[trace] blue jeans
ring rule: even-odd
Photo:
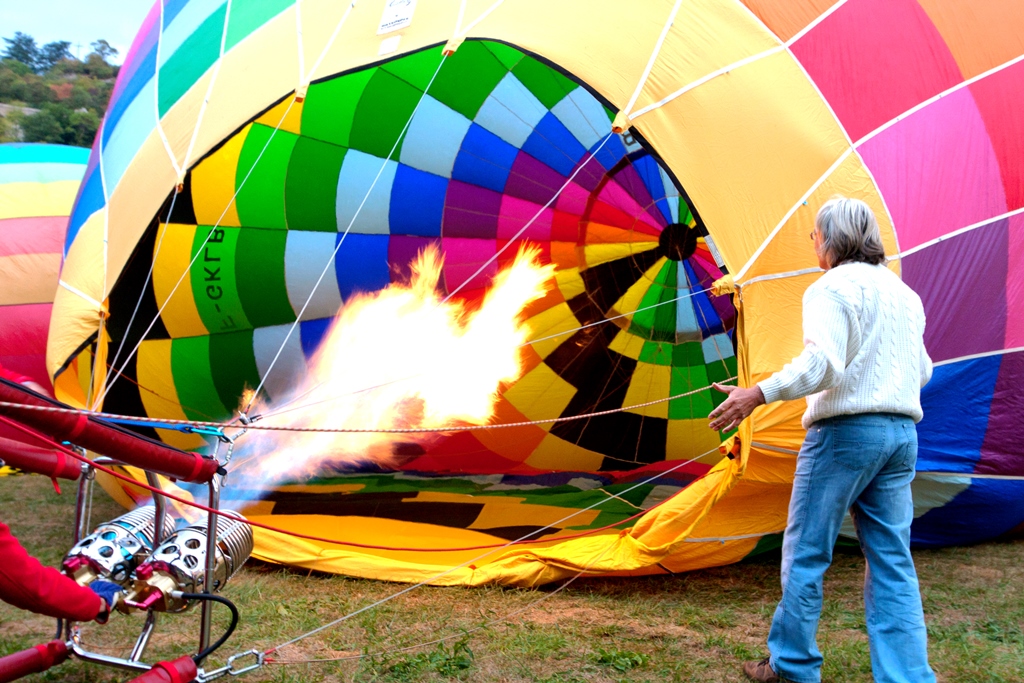
[[[772,668],[783,678],[797,683],[818,683],[823,659],[815,643],[822,602],[822,582],[847,509],[851,512],[867,563],[864,590],[866,618],[874,680],[883,683],[934,683],[935,678],[927,660],[927,636],[917,577],[909,549],[913,505],[910,486],[914,477],[917,454],[917,430],[910,417],[887,414],[863,414],[825,419],[811,425],[798,457],[783,546],[782,575],[783,595],[775,613],[768,640]]]

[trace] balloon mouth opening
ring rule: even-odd
[[[674,223],[665,227],[659,238],[659,249],[664,256],[673,261],[683,261],[691,257],[697,249],[699,234],[697,230],[683,223]]]

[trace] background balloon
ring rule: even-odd
[[[62,249],[69,215],[88,160],[88,150],[60,145],[8,143],[0,145],[0,366],[33,380],[46,389],[51,389],[50,377],[46,370],[45,353],[53,299],[57,288]],[[21,441],[22,435],[15,430],[0,425],[0,436]]]

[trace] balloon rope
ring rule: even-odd
[[[588,152],[588,156],[573,172],[545,204],[493,255],[489,258],[473,273],[468,277],[457,287],[445,296],[441,303],[447,302],[478,276],[515,242],[552,204],[571,183],[589,162],[595,159],[597,154],[614,134],[609,132],[592,152]]]
[[[563,590],[586,573],[614,548],[614,544],[608,544],[604,549],[585,564],[577,573],[553,590],[530,602],[523,607],[496,618],[487,621],[473,628],[468,629],[433,640],[390,650],[331,658],[294,660],[287,660],[266,658],[266,662],[280,665],[322,663],[362,659],[372,657],[388,656],[442,643],[457,637],[464,637],[470,634],[507,621],[520,614],[525,613]],[[265,655],[284,647],[284,643],[265,652]],[[349,618],[354,615],[345,615]]]
[[[234,422],[195,421],[165,418],[146,418],[70,408],[30,405],[12,402],[0,401],[0,408],[11,408],[42,412],[53,412],[84,415],[128,425],[175,425],[189,427],[237,428],[247,430],[316,433],[388,433],[401,434],[424,433],[441,433],[523,427],[558,423],[603,416],[642,408],[694,395],[712,389],[711,384],[693,390],[633,405],[589,413],[509,423],[474,425],[449,425],[427,428],[329,428],[280,426],[252,423],[243,426]],[[736,380],[736,375],[722,380],[722,384]]]
[[[644,70],[633,93],[624,110],[625,116],[629,116],[648,80],[649,76],[658,57],[669,32],[674,22],[683,0],[676,0],[665,22],[662,30],[657,40]]]
[[[312,402],[294,406],[293,404],[319,387],[322,383],[317,385],[296,397],[282,404],[278,409],[266,412],[261,415],[264,419],[342,399],[356,394],[363,393],[387,386],[421,377],[424,373],[417,374],[391,380],[372,386],[366,387]],[[625,318],[637,313],[682,300],[710,291],[710,288],[693,291],[666,301],[662,301],[639,308],[633,311],[605,318],[601,320],[558,332],[522,343],[515,348],[523,348],[540,342],[565,336],[618,319]]]
[[[155,324],[161,317],[163,312],[203,251],[208,242],[227,214],[242,188],[243,188],[290,112],[295,101],[293,97],[263,147],[246,174],[238,185],[234,193],[214,225],[210,227],[207,235],[197,249],[195,254],[184,271],[173,286],[165,300],[135,346],[125,359],[120,369],[115,369],[115,375],[95,404],[100,405],[116,381],[123,373],[128,364],[138,351],[142,343]]]
[[[461,564],[450,568],[431,577],[319,627],[313,630],[267,650],[268,654],[325,630],[418,588],[428,585],[460,569],[473,565],[478,561],[513,545],[537,541],[524,540],[539,532],[533,531],[520,538],[495,548]],[[624,494],[646,485],[717,450],[716,447],[697,457],[679,464],[670,469],[642,481],[622,491],[620,495]],[[545,528],[551,528],[581,513],[597,507],[612,498],[607,498],[597,502],[549,525]],[[654,505],[646,511],[642,511],[614,525],[608,525],[607,529],[640,516],[666,503],[679,493],[673,495]],[[560,541],[568,537],[561,537],[550,541]],[[576,536],[591,535],[592,531]],[[624,535],[626,530],[621,530]]]
[[[164,230],[160,232],[151,263],[143,284],[140,289],[139,296],[121,339],[113,359],[107,364],[110,369],[116,369],[117,363],[143,300],[148,286],[155,268],[155,264],[158,257],[171,220],[178,195],[175,190],[164,223]],[[105,398],[105,390],[100,396]],[[159,230],[159,213],[157,218]],[[105,373],[104,381],[106,382],[107,374]]]
[[[412,111],[370,186],[342,234],[336,246],[289,329],[267,369],[262,375],[259,383],[253,392],[242,412],[247,414],[263,388],[267,380],[308,307],[321,283],[333,264],[340,249],[358,217],[403,138],[410,125],[447,58],[447,54],[442,54],[442,58]]]
[[[287,536],[331,544],[364,549],[400,552],[458,552],[490,549],[490,551],[429,580],[433,581],[502,549],[515,545],[552,543],[589,536],[612,529],[639,517],[670,500],[672,496],[645,510],[612,524],[574,534],[552,538],[530,538],[614,499],[610,497],[601,499],[588,507],[577,510],[563,518],[528,533],[517,539],[505,543],[451,548],[431,548],[397,547],[366,544],[305,534],[246,519],[232,514],[229,510],[214,510],[209,507],[144,483],[108,467],[102,465],[11,419],[0,415],[0,422],[16,428],[46,445],[96,469],[131,485],[165,497],[185,506],[226,517],[253,527],[282,534]],[[620,496],[667,475],[719,450],[715,448],[691,459],[678,464],[620,492]]]

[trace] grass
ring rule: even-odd
[[[779,593],[777,553],[741,564],[669,577],[578,580],[553,595],[556,585],[538,591],[500,588],[421,588],[278,652],[279,660],[325,659],[348,656],[360,658],[330,663],[272,664],[242,680],[287,683],[352,681],[356,682],[453,681],[572,683],[634,681],[741,681],[740,662],[765,655],[765,637]],[[930,633],[930,657],[940,680],[949,683],[1012,683],[1024,678],[1024,541],[915,552]],[[255,647],[264,650],[398,591],[402,585],[296,571],[252,562],[224,590],[242,611],[242,623],[227,645],[211,659],[220,665],[228,655]],[[827,576],[819,642],[825,657],[823,679],[835,683],[871,681],[861,595],[864,561],[856,551],[842,550]],[[28,549],[52,567],[70,545],[74,494],[55,495],[49,481],[40,477],[0,477],[0,520],[10,525]],[[0,655],[52,638],[53,621],[0,604]],[[198,613],[161,616],[147,659],[171,658],[194,652],[198,630]],[[143,619],[116,615],[107,626],[87,626],[86,644],[95,651],[125,656]],[[102,683],[128,680],[128,674],[71,660],[57,668],[26,680]],[[121,510],[100,490],[93,513],[94,522],[115,517]],[[221,629],[226,621],[218,610],[214,623]]]

